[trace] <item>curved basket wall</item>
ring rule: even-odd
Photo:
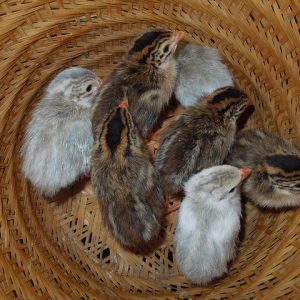
[[[0,125],[1,137],[0,160],[1,211],[0,228],[0,299],[143,299],[169,299],[202,296],[208,299],[244,299],[265,298],[299,299],[300,287],[299,278],[300,272],[299,209],[280,213],[262,212],[248,203],[246,210],[246,236],[241,248],[239,257],[230,270],[230,276],[206,288],[192,286],[179,274],[174,258],[173,233],[176,222],[176,212],[168,217],[167,238],[162,247],[150,256],[142,257],[124,251],[111,238],[100,222],[100,211],[96,199],[81,192],[61,203],[45,201],[34,192],[21,174],[19,153],[20,145],[32,108],[39,99],[43,88],[55,73],[71,65],[80,65],[91,69],[104,77],[120,59],[136,35],[150,26],[184,30],[186,40],[218,48],[235,75],[239,87],[249,94],[257,109],[249,123],[249,127],[263,127],[289,139],[300,142],[300,88],[299,71],[300,49],[300,5],[298,0],[214,1],[131,1],[35,0],[17,1],[9,0],[0,2],[0,32],[1,46],[0,85],[1,93]]]

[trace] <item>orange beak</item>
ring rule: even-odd
[[[173,34],[174,38],[175,36],[176,42],[177,43],[181,40],[184,35],[184,32],[182,31],[175,31]]]
[[[249,168],[241,168],[240,171],[241,171],[242,179],[243,180],[247,178],[250,174],[251,173],[251,169]]]
[[[99,81],[97,89],[99,90],[103,85],[104,84],[104,80],[99,79],[98,83]]]
[[[248,107],[252,105],[253,105],[253,104],[250,98],[248,98],[248,100],[246,104],[246,107]]]
[[[126,100],[122,100],[119,104],[118,106],[119,108],[128,109],[129,108],[128,101]]]

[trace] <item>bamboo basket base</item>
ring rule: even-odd
[[[136,255],[121,248],[110,235],[101,221],[101,211],[97,201],[91,192],[88,181],[79,183],[77,189],[68,193],[58,201],[48,201],[36,193],[21,173],[20,145],[33,108],[41,97],[44,87],[56,73],[69,66],[76,65],[89,68],[102,77],[106,76],[130,46],[134,37],[150,27],[160,27],[186,31],[185,41],[192,42],[218,48],[235,76],[237,86],[248,94],[255,106],[255,111],[248,123],[249,128],[260,127],[279,134],[288,139],[300,143],[300,94],[299,67],[300,53],[299,20],[300,8],[296,1],[144,1],[38,1],[8,1],[0,4],[0,17],[4,20],[0,35],[3,47],[0,52],[3,59],[0,69],[1,129],[0,156],[1,216],[0,221],[0,299],[178,299],[202,297],[206,299],[252,299],[256,298],[277,299],[296,299],[300,298],[299,229],[299,209],[277,212],[259,210],[250,203],[245,205],[245,228],[238,258],[232,265],[228,276],[206,287],[200,287],[190,284],[178,271],[174,255],[173,235],[176,224],[177,212],[168,215],[165,229],[166,237],[157,250],[146,256]]]

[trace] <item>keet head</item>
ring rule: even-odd
[[[266,156],[262,163],[258,165],[255,171],[261,174],[265,180],[269,182],[276,193],[287,194],[300,194],[300,158],[299,156],[284,154],[272,154],[267,156]]]
[[[221,166],[216,166],[205,169],[198,173],[194,175],[185,183],[184,188],[186,195],[196,200],[199,199],[203,199],[204,201],[215,202],[226,200],[236,197],[239,191],[239,186],[242,181],[251,174],[251,170],[247,168],[240,169],[233,166],[227,165],[219,165]]]
[[[219,112],[219,114],[235,122],[239,117],[245,110],[250,104],[250,102],[247,95],[239,90],[233,87],[225,87],[217,90],[210,96],[209,102],[217,108]]]
[[[101,85],[101,81],[99,77],[90,70],[79,67],[73,67],[66,69],[57,75],[52,81],[47,88],[47,94],[52,97],[57,97],[61,98],[66,101],[71,101],[78,105],[85,107],[91,107],[93,104],[96,96],[99,92]]]
[[[99,139],[103,150],[110,154],[111,157],[123,156],[131,155],[132,148],[137,142],[137,132],[130,113],[128,110],[126,103],[126,100],[121,102],[119,106],[111,110],[107,115],[103,123],[102,128]]]
[[[178,43],[183,36],[183,32],[173,32],[168,30],[160,29],[154,29],[147,32],[142,35],[142,36],[135,40],[134,44],[128,53],[128,58],[137,62],[141,64],[148,64],[152,65],[156,67],[161,67],[171,59],[172,59]]]

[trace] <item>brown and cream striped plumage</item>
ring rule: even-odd
[[[132,47],[122,60],[109,76],[103,88],[94,111],[93,122],[94,134],[98,135],[95,131],[98,126],[103,120],[104,116],[121,101],[124,95],[124,90],[127,90],[128,99],[130,112],[139,131],[143,137],[148,137],[159,116],[160,112],[166,107],[172,94],[175,82],[176,68],[175,60],[173,56],[178,42],[182,35],[182,33],[168,31],[161,29],[155,29],[145,33],[137,39]]]
[[[251,176],[245,182],[243,186],[243,191],[247,197],[253,201],[257,205],[262,207],[277,208],[296,206],[300,206],[300,147],[285,140],[276,135],[260,129],[254,129],[252,130],[244,130],[238,133],[233,147],[231,152],[226,159],[226,163],[241,167],[248,167],[253,169]]]
[[[161,224],[164,208],[164,202],[163,195],[157,173],[150,161],[150,156],[147,146],[139,136],[128,109],[118,107],[113,109],[105,118],[98,137],[96,137],[92,152],[92,172],[91,174],[93,187],[101,205],[103,218],[110,231],[120,244],[133,250],[145,249],[158,235],[161,228]]]
[[[222,164],[230,149],[234,141],[234,137],[236,132],[236,121],[247,105],[248,98],[245,94],[234,88],[230,87],[226,87],[218,90],[208,97],[194,106],[187,109],[180,114],[170,126],[170,128],[162,135],[155,159],[155,165],[161,176],[164,189],[167,194],[175,194],[181,191],[184,182],[188,180],[190,176],[205,168],[216,165]]]

